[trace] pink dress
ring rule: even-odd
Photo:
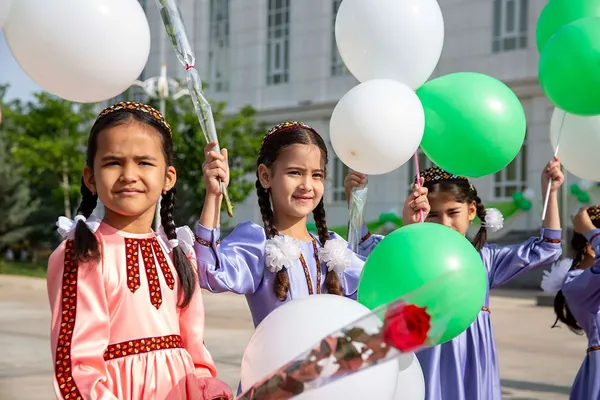
[[[217,376],[214,363],[203,342],[204,332],[204,309],[199,287],[188,307],[184,309],[177,307],[179,285],[178,278],[167,249],[155,234],[132,234],[120,231],[102,223],[96,233],[103,259],[96,263],[78,263],[73,259],[72,240],[64,241],[49,258],[47,283],[52,315],[51,343],[54,363],[54,386],[59,399],[82,399],[155,400],[202,399],[202,378]],[[188,257],[195,269],[195,255],[191,251]]]

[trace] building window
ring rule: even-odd
[[[414,183],[416,172],[414,161],[415,160],[411,158],[411,159],[408,163],[408,181],[407,190],[409,194],[412,190],[412,186]],[[433,166],[433,162],[427,157],[420,147],[418,150],[419,169],[422,170],[429,168]]]
[[[348,73],[348,71],[342,59],[338,49],[335,37],[335,22],[338,10],[342,0],[332,0],[332,21],[331,44],[331,76],[337,76],[344,75]]]
[[[289,82],[289,40],[290,18],[290,0],[268,0],[268,21],[267,44],[267,84],[272,85]]]
[[[494,175],[494,197],[498,200],[510,200],[515,192],[521,192],[527,188],[527,150],[526,139],[521,150],[514,160],[505,168]]]
[[[493,41],[492,48],[493,52],[508,51],[527,47],[528,13],[528,8],[529,4],[528,0],[494,0],[493,5]]]
[[[226,92],[229,88],[229,36],[230,32],[229,23],[229,0],[210,0],[210,24],[209,47],[209,88],[216,92]]]
[[[345,193],[344,181],[350,170],[338,157],[334,155],[333,160],[332,177],[331,177],[333,186],[332,191],[332,197],[334,202],[343,202],[347,201]]]

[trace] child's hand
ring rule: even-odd
[[[404,204],[403,211],[403,224],[408,225],[414,223],[420,222],[420,212],[422,209],[425,219],[430,211],[430,205],[427,198],[428,189],[422,186],[424,182],[424,178],[420,178],[420,184],[418,188],[413,185],[413,191],[408,197]]]
[[[582,207],[578,212],[573,218],[572,223],[573,221],[573,227],[575,232],[585,235],[592,230],[596,229],[587,211],[589,209],[586,207]]]
[[[202,399],[209,400],[232,400],[234,399],[232,391],[228,385],[222,381],[216,378],[208,377],[200,378],[200,388],[203,395]]]
[[[554,157],[554,159],[550,161],[544,169],[542,175],[542,193],[545,195],[548,185],[548,181],[551,180],[550,187],[550,191],[555,193],[560,187],[564,181],[564,176],[561,170],[559,157]]]
[[[344,186],[346,198],[348,202],[348,205],[350,205],[351,197],[351,193],[352,189],[363,186],[368,183],[368,179],[367,175],[357,172],[351,170],[344,180]]]
[[[228,154],[226,149],[222,149],[220,154],[213,150],[217,144],[216,142],[210,142],[205,148],[205,161],[202,166],[204,179],[206,186],[206,195],[221,196],[220,181],[222,181],[227,186],[229,183],[229,177]]]

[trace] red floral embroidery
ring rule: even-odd
[[[394,347],[403,352],[408,352],[419,348],[425,343],[430,327],[430,317],[425,308],[410,304],[407,305],[403,304],[398,306],[391,306],[387,311],[384,319],[383,334],[384,343]]]
[[[203,246],[208,247],[212,247],[212,246],[211,242],[208,241],[203,239],[196,235],[195,234],[195,238],[196,242],[197,242]],[[215,242],[215,246],[219,246],[220,242],[220,240],[218,240]]]
[[[544,237],[544,241],[548,243],[559,244],[561,243],[561,240],[559,239],[553,239]]]
[[[168,335],[170,336],[154,337],[133,340],[109,345],[104,352],[103,356],[106,361],[130,355],[145,353],[158,350],[180,348],[184,348],[181,336],[177,335]]]
[[[75,322],[77,302],[77,290],[78,268],[77,261],[73,257],[72,240],[66,242],[62,288],[62,313],[60,331],[57,344],[56,353],[55,375],[59,386],[60,391],[64,399],[83,399],[77,387],[72,375],[71,356],[71,345]]]
[[[133,294],[140,286],[139,260],[138,255],[138,241],[135,239],[125,238],[126,250],[127,279],[127,286]]]
[[[152,239],[152,244],[154,251],[155,255],[157,259],[167,285],[172,291],[175,286],[175,280],[168,264],[164,253],[157,239]]]
[[[139,242],[141,255],[143,260],[147,278],[151,304],[157,309],[159,309],[162,302],[162,295],[153,253],[150,240],[146,239],[141,239]]]

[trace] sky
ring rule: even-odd
[[[10,83],[10,87],[7,94],[7,100],[18,98],[26,101],[33,99],[32,94],[42,90],[34,81],[30,79],[26,73],[21,68],[10,52],[2,31],[0,29],[0,84]]]

